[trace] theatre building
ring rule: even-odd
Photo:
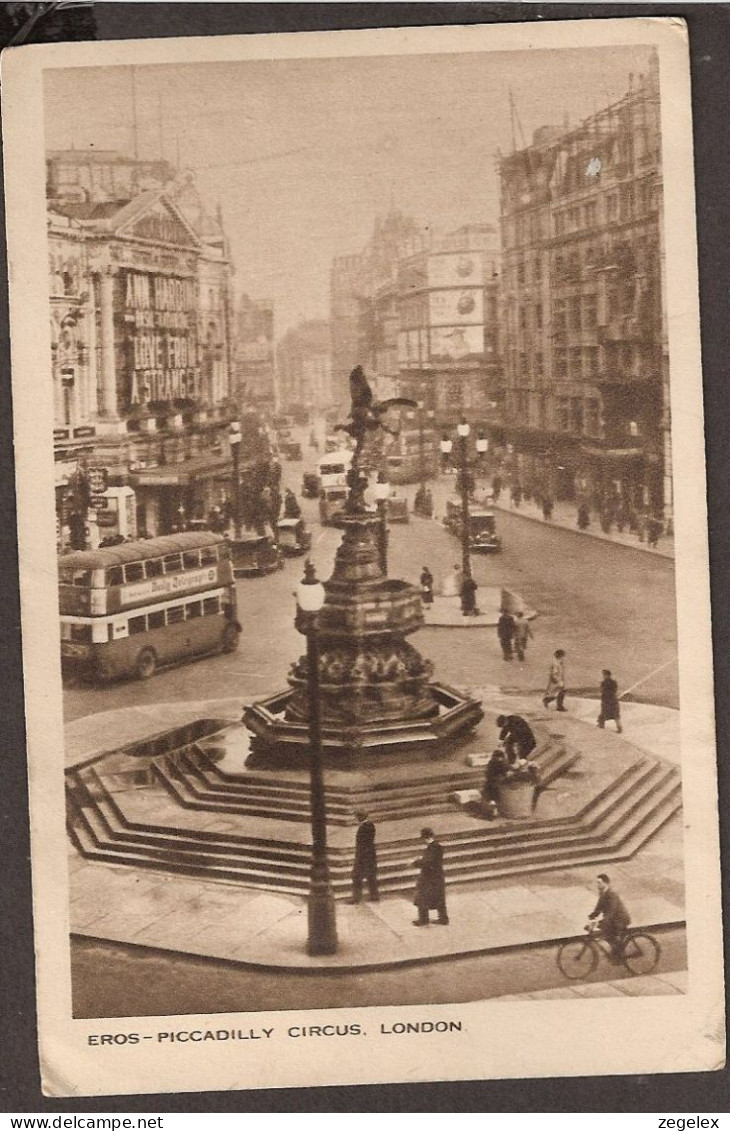
[[[175,190],[149,189],[123,201],[76,190],[65,182],[49,204],[52,373],[56,419],[57,506],[60,532],[65,527],[64,488],[78,463],[105,468],[111,485],[134,490],[133,528],[152,536],[203,518],[230,495],[231,459],[227,428],[235,412],[230,396],[230,266],[223,231],[209,216],[195,227],[175,198]],[[101,499],[89,510],[90,543],[97,542],[112,523]]]

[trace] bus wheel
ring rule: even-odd
[[[156,656],[153,650],[149,648],[145,648],[140,653],[137,659],[136,668],[136,674],[140,680],[144,680],[148,679],[154,674],[157,664]]]
[[[237,649],[239,640],[239,631],[234,624],[227,624],[224,628],[222,636],[222,652],[229,653],[233,652]]]

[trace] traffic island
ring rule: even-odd
[[[459,596],[445,597],[441,595],[435,595],[432,603],[423,605],[424,626],[429,627],[444,627],[466,629],[491,628],[497,625],[501,612],[505,609],[510,612],[522,611],[526,619],[534,619],[537,615],[536,611],[527,607],[519,593],[499,587],[478,587],[476,595],[477,613],[473,615],[464,615]]]

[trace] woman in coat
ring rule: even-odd
[[[438,915],[436,922],[441,925],[448,925],[449,921],[445,898],[445,880],[443,868],[443,848],[430,828],[423,828],[420,835],[425,844],[425,848],[421,857],[414,861],[414,867],[418,868],[419,872],[414,899],[414,903],[418,911],[418,919],[413,922],[415,926],[429,925],[429,910],[436,910]]]

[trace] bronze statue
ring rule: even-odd
[[[388,410],[394,406],[416,408],[418,403],[408,398],[398,397],[378,402],[374,401],[372,391],[361,366],[357,365],[350,374],[351,407],[349,423],[335,426],[335,431],[344,431],[356,441],[351,468],[347,477],[350,493],[346,507],[347,513],[355,513],[364,509],[364,492],[367,485],[367,478],[363,474],[361,468],[361,459],[367,436],[381,429],[392,435],[397,435],[397,431],[388,428],[383,419]]]

